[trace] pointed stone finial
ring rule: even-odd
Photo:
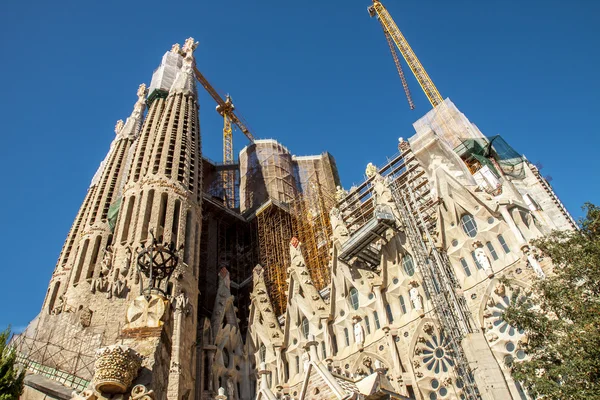
[[[124,124],[124,121],[120,119],[116,122],[115,129],[115,133],[118,135],[123,128]]]
[[[137,92],[138,100],[141,101],[144,99],[147,93],[147,89],[145,84],[143,82],[139,87]]]
[[[374,176],[377,172],[377,167],[372,163],[368,163],[365,173],[368,178],[370,178]]]
[[[174,43],[171,49],[171,52],[178,54],[180,53],[181,48],[179,43]]]
[[[182,49],[186,54],[193,53],[193,51],[197,48],[198,44],[199,43],[195,41],[193,37],[189,37],[184,43],[184,45]]]

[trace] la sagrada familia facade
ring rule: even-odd
[[[528,358],[521,347],[527,336],[502,320],[502,310],[528,293],[532,282],[551,273],[552,263],[539,254],[530,241],[554,229],[576,229],[575,223],[537,168],[499,137],[486,137],[447,99],[416,122],[414,135],[390,146],[391,157],[379,167],[369,163],[362,185],[342,190],[332,155],[296,157],[274,140],[257,140],[242,151],[237,173],[242,172],[239,197],[244,203],[230,208],[213,189],[220,187],[218,176],[224,167],[202,156],[194,55],[196,43],[189,38],[181,48],[177,45],[165,54],[148,88],[141,84],[130,117],[117,123],[115,137],[86,194],[53,271],[41,312],[14,342],[21,363],[29,370],[23,399],[201,399],[238,400],[269,399],[521,399],[529,396],[510,375],[509,364]],[[285,213],[291,198],[313,190],[317,182],[333,199],[324,216],[326,223],[316,240],[274,221],[268,229],[282,229],[279,243],[260,231],[260,219]],[[327,261],[324,266],[315,266],[309,239]],[[307,215],[295,215],[297,227],[312,221],[310,206]],[[268,262],[267,252],[274,252],[281,265]],[[327,277],[317,283],[316,271]]]

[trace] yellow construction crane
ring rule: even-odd
[[[223,161],[226,166],[234,164],[232,124],[238,127],[243,134],[253,143],[254,137],[245,123],[239,116],[234,113],[235,108],[229,95],[227,95],[225,101],[202,74],[194,64],[194,71],[196,78],[217,103],[216,111],[224,118],[223,137]],[[222,171],[226,205],[230,208],[235,208],[235,170],[225,169]]]
[[[406,94],[411,108],[414,109],[414,105],[400,64],[398,59],[397,54],[392,42],[397,46],[430,102],[434,108],[443,102],[442,97],[415,54],[389,13],[379,0],[373,0],[373,4],[368,9],[370,16],[373,17],[377,16],[382,26],[399,73]]]

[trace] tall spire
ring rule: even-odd
[[[125,138],[135,140],[139,134],[143,118],[143,116],[146,106],[146,96],[147,92],[146,85],[142,83],[139,87],[137,93],[138,99],[134,106],[133,110],[131,114],[127,119],[122,129],[118,133],[115,129],[118,138]]]

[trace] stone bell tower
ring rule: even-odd
[[[18,349],[30,362],[56,371],[65,386],[84,390],[76,398],[99,399],[122,393],[130,397],[164,399],[194,398],[195,350],[198,301],[198,278],[201,224],[202,169],[196,83],[193,72],[195,41],[189,37],[183,47],[176,45],[164,55],[160,66],[154,73],[150,87],[140,86],[133,112],[126,122],[118,121],[115,138],[106,157],[95,175],[63,247],[40,314],[24,334]]]

